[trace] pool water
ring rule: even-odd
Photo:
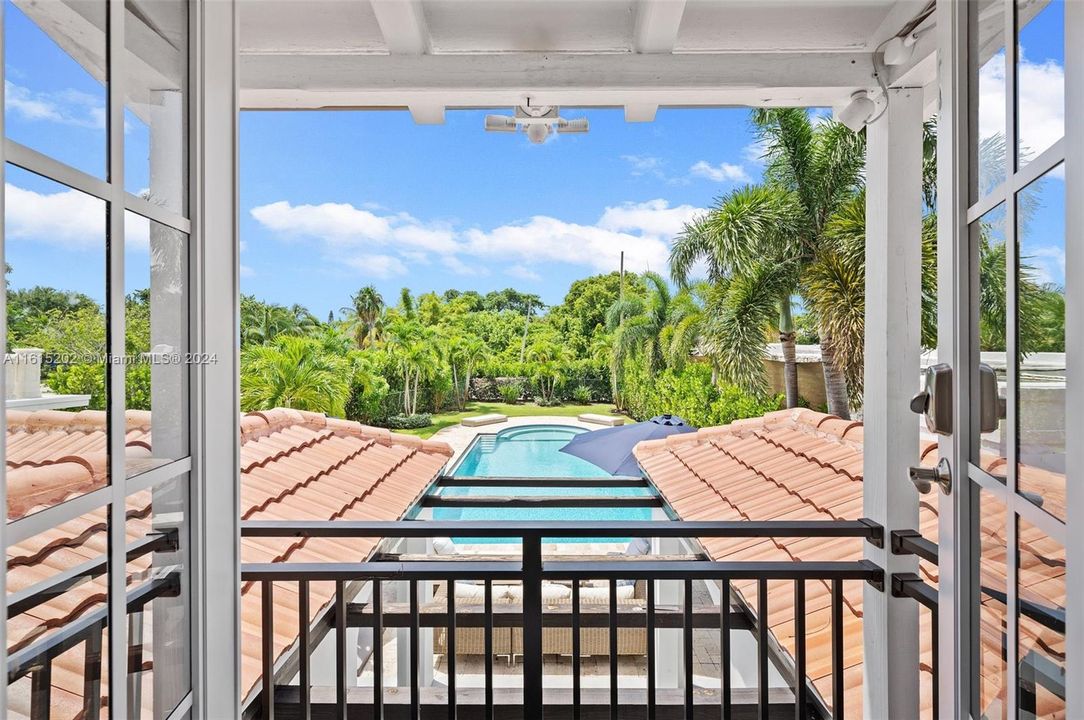
[[[439,494],[448,497],[599,496],[612,497],[651,496],[653,491],[645,487],[620,488],[578,487],[517,487],[515,478],[610,478],[610,474],[591,463],[560,451],[574,436],[588,431],[577,427],[550,425],[531,425],[505,429],[495,434],[478,435],[451,474],[458,478],[510,478],[508,486],[494,487],[465,486],[440,488]],[[519,508],[464,507],[437,507],[432,510],[434,520],[486,521],[490,520],[597,521],[644,521],[652,519],[652,508],[560,507]],[[627,542],[629,538],[545,538],[544,542]],[[458,537],[452,539],[458,543],[483,544],[516,542],[514,538],[484,538]]]
[[[575,427],[540,425],[507,428],[494,435],[484,434],[477,436],[465,455],[452,474],[456,477],[532,477],[589,478],[610,477],[609,473],[595,465],[572,455],[560,452],[561,448],[577,435],[588,431]]]

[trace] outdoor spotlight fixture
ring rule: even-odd
[[[533,106],[529,104],[516,107],[514,115],[487,115],[485,119],[485,130],[491,132],[516,132],[522,130],[531,142],[537,144],[545,143],[551,132],[564,133],[586,133],[589,129],[589,124],[586,118],[567,120],[559,116],[559,106]]]
[[[870,119],[876,108],[874,101],[870,98],[868,92],[864,90],[859,90],[852,94],[850,101],[847,105],[835,113],[835,119],[854,132],[860,131]]]

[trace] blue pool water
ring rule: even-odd
[[[587,431],[576,427],[541,425],[532,425],[503,430],[494,435],[484,434],[477,437],[453,473],[454,477],[562,477],[587,478],[610,477],[609,473],[595,465],[580,458],[558,451],[577,435]]]
[[[533,425],[505,429],[495,434],[478,435],[451,475],[458,478],[506,477],[514,480],[507,487],[448,487],[438,490],[442,496],[468,497],[577,496],[602,496],[613,497],[648,496],[652,494],[648,488],[546,487],[516,487],[514,478],[607,478],[610,474],[591,463],[559,451],[572,438],[586,430],[574,427],[550,425]],[[437,507],[432,510],[434,520],[487,521],[492,520],[617,521],[651,520],[652,508],[609,508],[603,507],[561,508],[543,507],[537,508]],[[461,537],[452,539],[458,543],[515,543],[515,538],[482,538]],[[580,538],[576,539],[546,538],[545,542],[623,542],[628,538]]]

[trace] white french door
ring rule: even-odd
[[[1005,718],[1081,717],[1084,707],[1074,699],[1066,671],[1073,661],[1070,578],[1066,573],[1078,502],[1071,483],[1080,481],[1079,416],[1081,393],[1073,369],[1080,347],[1080,259],[1079,185],[1076,168],[1081,120],[1065,109],[1079,103],[1071,86],[1084,69],[1076,57],[1084,6],[1076,0],[986,0],[939,5],[941,110],[939,137],[939,354],[953,365],[955,423],[952,435],[941,440],[941,453],[951,461],[954,478],[952,494],[941,499],[940,648],[941,717]]]

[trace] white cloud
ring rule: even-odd
[[[5,183],[6,201],[5,230],[7,239],[42,242],[71,249],[84,249],[105,248],[105,212],[104,201],[71,189],[53,193],[41,193],[21,188],[9,183]]]
[[[1048,245],[1025,251],[1025,256],[1023,263],[1031,267],[1031,279],[1040,284],[1052,284],[1058,286],[1065,286],[1065,267],[1066,261],[1064,248],[1056,245]]]
[[[490,272],[483,266],[473,265],[469,265],[455,255],[450,255],[442,258],[442,264],[447,268],[457,275],[468,276],[486,276]]]
[[[521,264],[516,264],[506,268],[505,272],[509,276],[528,281],[537,281],[541,279],[540,275]]]
[[[242,278],[252,277],[256,275],[255,271],[252,267],[242,264],[239,267],[239,273]]]
[[[663,163],[662,159],[653,156],[639,155],[623,155],[620,157],[630,165],[632,175],[639,176],[650,173],[655,174],[661,173]]]
[[[104,129],[106,124],[106,112],[103,99],[80,91],[68,90],[57,92],[38,92],[5,80],[5,102],[7,110],[27,120],[52,122],[60,124],[96,129]]]
[[[713,165],[704,160],[700,160],[690,167],[689,171],[691,175],[705,178],[715,182],[748,182],[750,177],[742,166],[725,162]]]
[[[742,151],[742,156],[744,161],[752,165],[763,166],[765,163],[765,158],[768,148],[768,143],[762,140],[757,140],[745,146]]]
[[[381,254],[360,254],[350,256],[340,257],[339,260],[355,270],[362,276],[384,279],[406,274],[408,269],[399,258],[393,256]]]
[[[379,215],[348,204],[293,205],[284,200],[252,209],[252,216],[265,227],[287,238],[310,237],[322,241],[321,251],[329,258],[374,277],[389,277],[407,273],[407,263],[429,263],[434,255],[447,270],[460,275],[488,275],[485,259],[512,263],[506,272],[524,279],[536,279],[538,274],[530,269],[540,262],[561,262],[607,271],[616,268],[622,250],[630,270],[665,269],[671,240],[701,209],[686,205],[671,207],[666,200],[659,199],[607,207],[595,224],[572,223],[541,214],[523,222],[489,228],[458,229],[451,225],[426,222],[404,213]],[[381,248],[384,252],[353,254],[351,250]]]
[[[1064,134],[1064,102],[1065,84],[1063,67],[1052,59],[1037,64],[1030,61],[1022,51],[1018,77],[1019,101],[1019,129],[1021,146],[1036,155],[1047,149]],[[986,139],[1005,132],[1005,55],[1003,51],[989,59],[979,72],[979,137]]]

